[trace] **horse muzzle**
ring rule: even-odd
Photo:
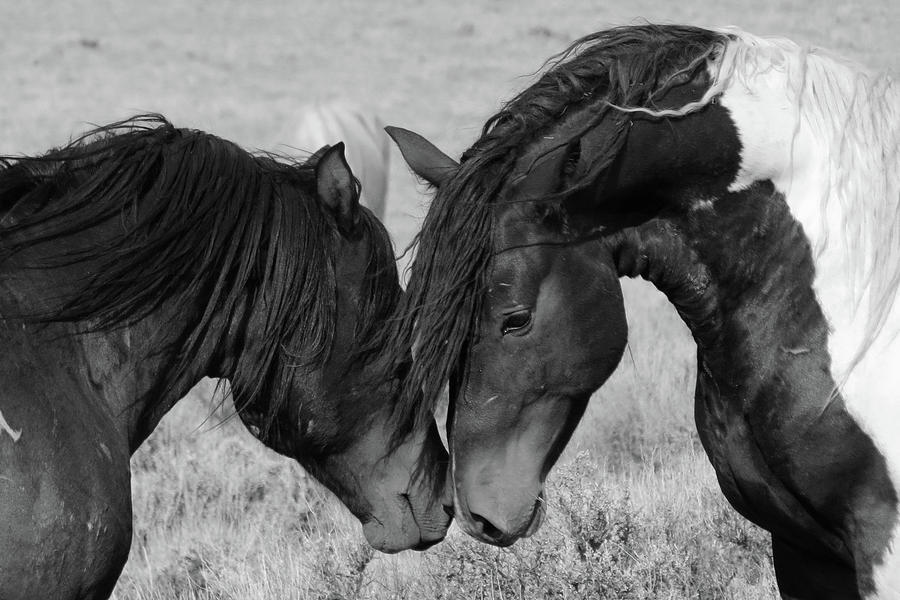
[[[468,534],[478,540],[495,546],[508,547],[520,539],[532,536],[540,528],[545,516],[545,506],[541,492],[534,501],[519,508],[507,506],[490,500],[479,502],[474,506],[468,502],[458,502],[455,516],[461,528]]]
[[[390,554],[406,550],[424,550],[443,540],[449,527],[452,517],[444,509],[440,501],[424,498],[414,498],[407,494],[399,494],[392,510],[388,514],[371,516],[363,522],[363,532],[369,544],[378,551]]]

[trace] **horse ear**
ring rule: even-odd
[[[346,235],[352,233],[358,225],[360,208],[359,202],[360,188],[358,181],[353,174],[345,157],[343,142],[339,142],[323,152],[316,164],[316,179],[318,196],[333,213],[341,232]]]
[[[404,158],[414,173],[421,177],[434,186],[439,187],[457,172],[459,164],[419,134],[399,127],[387,126],[385,130],[398,146]]]
[[[307,160],[313,164],[317,164],[322,157],[332,146],[326,144],[311,154]]]

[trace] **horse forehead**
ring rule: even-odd
[[[535,204],[530,201],[523,201],[522,197],[512,194],[505,196],[506,202],[502,200],[495,212],[495,231],[492,242],[493,250],[493,269],[502,268],[504,265],[522,261],[526,255],[534,254],[533,244],[547,238],[546,229],[542,228],[538,220]]]
[[[528,146],[516,162],[501,195],[500,203],[522,204],[547,197],[557,191],[561,172],[568,150],[560,135],[551,133],[542,136],[535,142]],[[522,212],[514,209],[502,211],[505,216],[516,216]]]

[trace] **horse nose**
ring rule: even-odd
[[[495,525],[489,519],[477,513],[470,513],[471,521],[475,526],[474,530],[470,533],[478,534],[474,536],[482,541],[495,545],[503,547],[511,545],[517,538],[506,531]]]
[[[461,524],[466,532],[483,542],[502,547],[509,546],[519,539],[533,534],[540,521],[541,508],[539,501],[526,509],[512,516],[505,516],[497,512],[484,510],[488,507],[468,506],[468,514],[461,518]]]

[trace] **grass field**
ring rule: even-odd
[[[685,328],[660,294],[642,282],[624,282],[631,334],[623,365],[593,402],[549,484],[550,518],[538,536],[505,550],[475,544],[453,527],[447,541],[424,553],[372,554],[355,520],[296,465],[264,449],[223,409],[210,412],[212,384],[205,382],[174,410],[134,457],[135,531],[131,557],[114,596],[120,600],[191,598],[217,599],[346,598],[771,598],[776,596],[767,535],[737,516],[725,503],[696,438],[692,418],[694,348]],[[208,130],[252,148],[287,149],[299,105],[317,98],[344,96],[373,105],[387,122],[418,130],[452,154],[459,154],[501,102],[526,85],[543,60],[580,35],[608,26],[644,20],[712,25],[734,24],[758,34],[782,35],[829,48],[875,68],[900,73],[900,3],[890,0],[739,2],[735,0],[630,1],[490,0],[373,2],[365,0],[217,2],[74,0],[65,3],[0,1],[0,154],[38,152],[62,143],[91,123],[105,123],[144,111],[162,112],[178,125]],[[395,152],[386,222],[401,249],[417,229],[427,204]]]

